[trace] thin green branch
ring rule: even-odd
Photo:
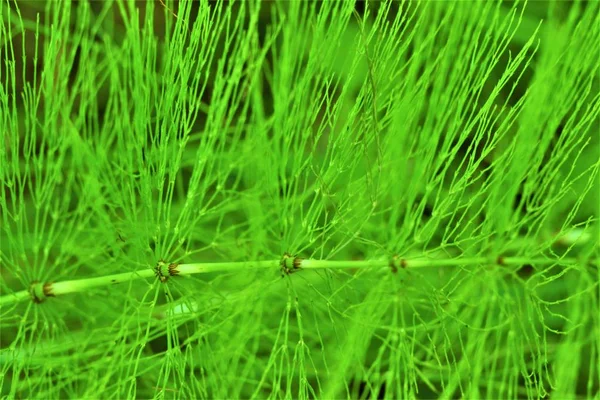
[[[263,269],[272,270],[280,269],[283,276],[303,270],[318,269],[365,269],[388,268],[394,273],[401,269],[441,267],[475,266],[479,265],[520,266],[528,264],[541,265],[551,265],[555,264],[570,265],[578,263],[577,258],[564,258],[560,259],[546,258],[511,257],[498,256],[492,257],[452,258],[447,259],[431,258],[400,258],[395,256],[391,259],[361,260],[332,260],[304,259],[287,254],[280,260],[239,262],[195,263],[183,264],[159,262],[154,268],[130,273],[123,273],[94,278],[89,278],[56,282],[34,282],[28,290],[24,290],[0,297],[0,306],[17,303],[30,299],[35,302],[39,303],[51,297],[86,291],[97,287],[110,286],[140,279],[155,278],[164,283],[171,277],[186,276],[204,273]]]

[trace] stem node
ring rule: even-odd
[[[169,276],[175,276],[179,275],[179,270],[177,269],[179,265],[179,263],[170,263],[168,267],[168,270]]]
[[[55,296],[52,290],[52,283],[47,283],[43,284],[38,281],[33,281],[30,286],[29,291],[31,298],[34,303],[39,304],[46,300],[47,297],[53,297]]]
[[[284,274],[289,275],[292,273],[296,272],[301,269],[301,265],[303,259],[299,257],[295,257],[286,252],[283,256],[280,263],[283,278]]]
[[[160,260],[157,264],[154,270],[156,276],[160,281],[161,283],[165,283],[169,278],[171,274],[170,275],[170,271],[168,271],[168,275],[165,274],[162,268],[167,264],[162,260]],[[169,269],[170,269],[170,265],[169,264]]]
[[[407,261],[403,258],[399,258],[398,255],[394,255],[390,261],[389,264],[390,270],[391,268],[392,273],[397,273],[398,269],[400,268],[405,269],[407,266]]]

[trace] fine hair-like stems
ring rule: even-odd
[[[598,2],[408,1],[359,2],[265,1],[0,1],[0,397],[5,398],[349,399],[484,398],[597,398],[600,392],[599,233],[600,183]]]

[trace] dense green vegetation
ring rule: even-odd
[[[361,398],[572,399],[600,397],[599,110],[600,2],[442,1],[360,3],[292,1],[260,2],[0,1],[0,179],[0,393],[3,398],[182,398],[309,398],[322,399]]]

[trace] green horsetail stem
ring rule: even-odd
[[[153,278],[165,283],[171,278],[206,273],[264,269],[271,270],[280,269],[283,276],[303,270],[320,269],[367,269],[388,268],[394,273],[401,269],[406,269],[476,265],[520,266],[528,264],[545,265],[559,264],[570,265],[577,263],[578,259],[572,258],[553,259],[548,258],[506,257],[501,256],[488,258],[484,257],[442,259],[422,258],[400,258],[396,256],[389,259],[339,261],[333,260],[303,259],[299,257],[294,257],[286,253],[281,260],[276,260],[236,262],[196,263],[181,264],[159,261],[155,267],[130,273],[123,273],[94,278],[89,278],[56,282],[33,282],[28,290],[24,290],[0,297],[0,306],[30,300],[39,303],[50,297],[60,296],[85,291],[94,288],[115,285],[135,280]]]

